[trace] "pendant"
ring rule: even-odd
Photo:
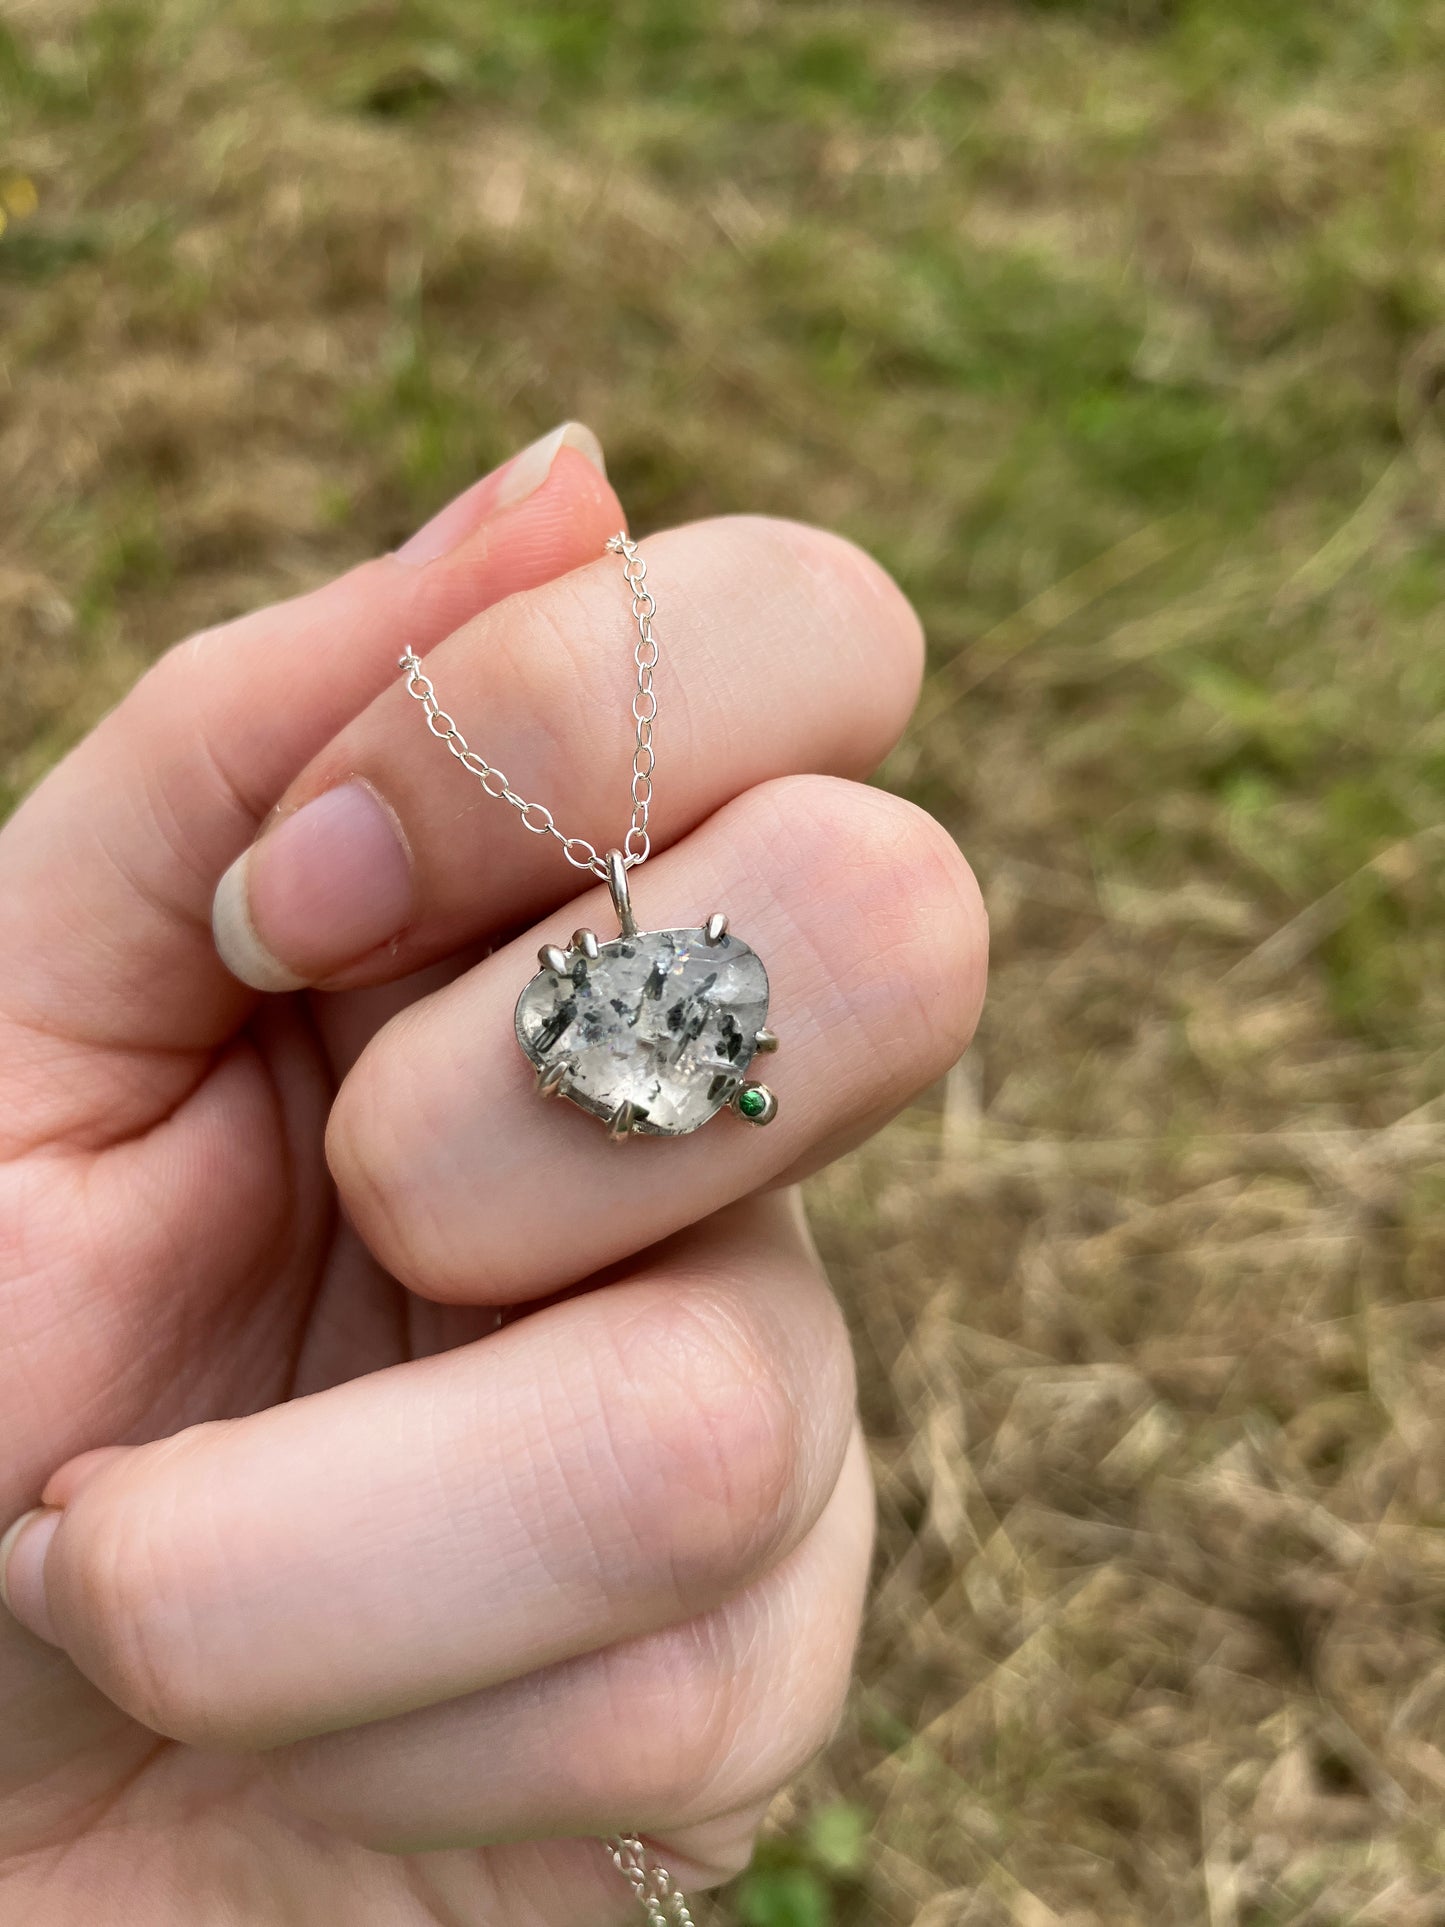
[[[565,1097],[607,1124],[609,1136],[619,1141],[631,1134],[677,1136],[697,1130],[725,1106],[750,1123],[765,1125],[777,1114],[777,1099],[767,1087],[746,1078],[753,1056],[777,1050],[777,1038],[766,1028],[769,988],[764,963],[749,946],[728,933],[726,916],[715,912],[703,926],[641,932],[632,913],[623,857],[616,849],[606,856],[608,884],[621,929],[619,937],[601,943],[592,931],[577,930],[568,949],[545,944],[539,953],[540,970],[522,990],[515,1012],[516,1038],[537,1072],[538,1093]]]

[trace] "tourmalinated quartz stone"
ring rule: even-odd
[[[611,1120],[625,1103],[634,1106],[632,1128],[648,1134],[681,1135],[698,1129],[735,1096],[745,1077],[768,1012],[768,980],[762,961],[746,944],[726,933],[711,943],[702,927],[627,935],[602,944],[594,960],[577,948],[567,954],[565,973],[544,968],[523,988],[516,1010],[516,1032],[523,1049],[551,1086],[589,1112]]]

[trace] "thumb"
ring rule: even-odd
[[[210,935],[210,905],[217,881],[302,766],[394,678],[402,651],[425,652],[479,610],[593,559],[624,520],[591,431],[568,423],[473,486],[394,554],[367,562],[325,587],[195,637],[166,654],[109,717],[35,790],[0,835],[0,1155],[67,1133],[90,1132],[88,1081],[58,1075],[78,1053],[156,1053],[170,1059],[175,1077],[146,1078],[147,1108],[158,1117],[194,1079],[193,1053],[209,1053],[243,1021],[256,1000],[219,962]]]

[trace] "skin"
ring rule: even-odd
[[[0,1635],[0,1917],[29,1923],[565,1925],[636,1917],[595,1837],[638,1827],[687,1886],[717,1883],[742,1867],[770,1798],[828,1737],[845,1691],[869,1562],[872,1506],[845,1333],[795,1204],[794,1181],[864,1136],[953,1062],[971,1034],[984,989],[984,918],[968,867],[925,815],[860,783],[905,725],[920,671],[918,624],[887,577],[836,537],[762,519],[706,523],[647,540],[662,646],[654,857],[631,881],[643,927],[700,921],[717,907],[768,962],[781,1053],[764,1061],[781,1113],[765,1131],[724,1115],[695,1138],[614,1145],[571,1105],[536,1101],[510,1013],[540,943],[610,923],[606,895],[449,762],[401,687],[395,657],[414,646],[470,737],[569,827],[600,836],[626,794],[627,593],[602,545],[623,514],[593,460],[565,444],[520,501],[505,469],[455,504],[430,555],[380,557],[317,592],[181,644],[39,788],[0,834],[0,1408],[6,1415],[0,1522],[27,1516],[6,1547]],[[389,888],[406,900],[399,927],[356,946],[385,892],[381,871],[275,843],[244,866],[258,931],[303,986],[263,996],[226,970],[209,929],[217,882],[317,798],[359,781],[401,833]]]

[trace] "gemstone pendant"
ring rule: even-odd
[[[518,1042],[536,1069],[539,1093],[562,1095],[607,1123],[610,1136],[687,1134],[701,1127],[726,1105],[750,1123],[767,1124],[778,1110],[772,1091],[746,1077],[754,1055],[777,1049],[777,1040],[766,1027],[769,989],[764,963],[747,944],[727,933],[726,918],[718,912],[704,925],[641,933],[632,916],[621,855],[614,851],[607,858],[609,883],[622,931],[618,938],[601,943],[591,931],[576,931],[569,949],[547,944],[539,954],[541,968],[519,995],[515,1018]]]

